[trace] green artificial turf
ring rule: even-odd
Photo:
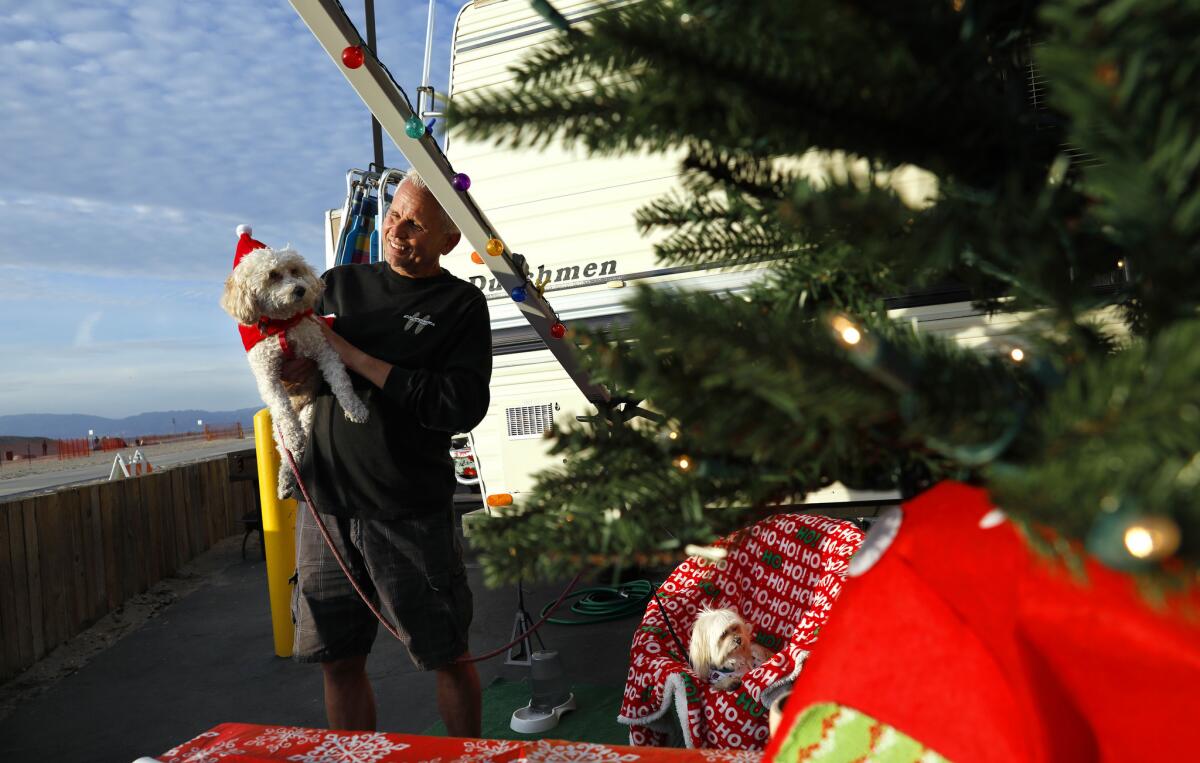
[[[571,687],[578,708],[564,714],[556,727],[539,734],[521,734],[512,730],[510,724],[512,713],[529,702],[531,694],[528,682],[498,679],[483,690],[482,725],[482,737],[493,739],[531,739],[546,738],[614,744],[628,744],[628,727],[617,723],[623,688],[576,684]],[[430,736],[446,736],[445,726],[440,720],[423,733]]]

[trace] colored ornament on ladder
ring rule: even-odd
[[[426,128],[418,116],[412,116],[406,121],[405,132],[408,137],[414,139],[419,139],[425,134]]]
[[[504,251],[504,245],[498,238],[490,238],[487,243],[486,248],[488,255],[493,256],[500,256]]]
[[[464,173],[457,173],[453,175],[451,182],[454,189],[461,192],[467,191],[471,185],[471,181],[468,175]]]
[[[550,333],[554,338],[559,339],[563,338],[566,333],[566,328],[563,323],[556,321],[550,328]]]
[[[348,46],[342,52],[342,59],[343,63],[347,68],[354,69],[360,68],[364,62],[364,53],[361,46]]]

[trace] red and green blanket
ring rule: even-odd
[[[651,601],[634,636],[627,679],[619,721],[629,726],[631,744],[660,746],[681,741],[684,747],[758,749],[765,747],[768,735],[766,706],[793,684],[843,586],[850,559],[862,542],[862,532],[851,522],[808,515],[784,514],[773,516],[715,544],[728,554],[718,562],[692,557],[679,565],[657,591],[684,649],[688,646],[693,622],[702,607],[733,608],[753,627],[755,640],[777,654],[769,661],[746,674],[740,687],[726,691],[716,690],[696,675],[674,640],[658,606]]]

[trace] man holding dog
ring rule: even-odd
[[[335,267],[323,276],[327,287],[316,312],[336,314],[332,329],[321,324],[371,413],[365,424],[350,423],[326,388],[316,400],[312,436],[301,466],[302,479],[351,573],[389,622],[403,634],[412,660],[420,669],[436,671],[438,708],[451,736],[480,736],[480,682],[466,646],[473,605],[461,556],[452,501],[456,482],[449,454],[451,434],[473,429],[488,410],[491,365],[490,325],[485,298],[477,288],[443,270],[439,260],[459,242],[460,233],[418,176],[411,172],[398,186],[382,226],[381,263]],[[297,581],[293,608],[296,660],[322,664],[327,715],[331,729],[375,730],[376,702],[364,667],[379,624],[334,559],[308,511],[301,511],[297,520]],[[312,371],[311,366],[285,370],[292,379]]]

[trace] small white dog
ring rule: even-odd
[[[770,651],[761,645],[752,643],[752,629],[734,609],[710,609],[706,607],[699,614],[694,624],[689,649],[692,667],[698,676],[720,690],[729,690],[737,687],[745,673],[769,660],[772,656]]]
[[[366,422],[369,411],[353,390],[348,374],[340,358],[324,337],[313,316],[313,307],[325,286],[302,256],[290,248],[273,250],[252,239],[249,226],[238,226],[239,240],[232,273],[226,280],[220,304],[238,323],[250,366],[255,377],[261,397],[270,410],[275,427],[275,439],[281,455],[278,490],[281,499],[291,493],[296,483],[282,450],[286,446],[298,463],[305,449],[312,422],[312,402],[321,381],[315,374],[289,394],[280,377],[284,361],[298,356],[314,360],[349,420],[358,423]]]

